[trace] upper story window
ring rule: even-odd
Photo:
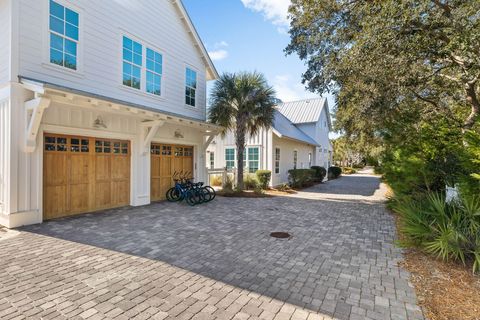
[[[197,86],[197,72],[187,67],[186,70],[186,86],[185,97],[185,101],[187,105],[195,107],[196,90]]]
[[[77,59],[79,36],[79,15],[78,13],[63,6],[52,0],[50,0],[49,20],[50,40],[50,62],[54,64],[74,70],[77,70],[78,63]]]
[[[141,44],[128,38],[124,36],[123,39],[123,84],[136,89],[140,89],[141,85],[141,76],[142,62],[143,48]]]
[[[280,172],[280,148],[275,148],[275,174],[279,174]]]
[[[146,52],[146,92],[157,95],[161,95],[161,88],[162,66],[162,55],[159,53],[147,47]]]
[[[235,149],[233,148],[226,148],[225,151],[225,164],[227,169],[230,169],[234,167],[235,165]]]

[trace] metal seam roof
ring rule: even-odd
[[[311,145],[318,146],[318,143],[312,138],[306,134],[298,128],[287,118],[280,112],[276,109],[275,114],[273,128],[279,134],[281,138],[284,137],[300,141]]]
[[[293,123],[296,124],[316,122],[319,120],[322,111],[326,103],[326,98],[312,98],[314,99],[309,99],[297,101],[282,103],[277,106],[277,109],[287,118]]]

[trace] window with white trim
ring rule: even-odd
[[[296,150],[294,151],[293,152],[293,168],[296,169],[297,169],[298,153],[298,151]]]
[[[187,67],[186,69],[186,73],[185,94],[185,103],[190,106],[195,107],[196,103],[196,99],[197,77],[197,72]]]
[[[162,68],[163,58],[161,54],[147,47],[146,52],[146,92],[157,95],[161,96],[161,88]]]
[[[214,152],[210,152],[210,157],[209,155],[210,163],[210,169],[214,169],[215,161],[214,163],[215,156]]]
[[[225,151],[225,165],[227,169],[231,169],[231,168],[235,167],[235,149],[233,148],[226,148]]]
[[[76,12],[52,0],[50,0],[49,17],[50,43],[50,63],[58,65],[73,70],[77,70],[78,64],[77,58],[78,56],[79,30],[79,14]]]
[[[309,168],[311,168],[312,164],[312,153],[310,153],[308,154]]]
[[[280,148],[275,148],[275,174],[279,174],[280,172]]]
[[[248,167],[249,173],[255,173],[259,168],[259,147],[249,147],[248,150]]]
[[[137,89],[141,89],[141,72],[142,68],[143,46],[139,43],[123,35],[123,85]]]

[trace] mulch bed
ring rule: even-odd
[[[413,248],[404,250],[404,259],[399,265],[411,273],[410,281],[414,285],[418,300],[418,304],[422,307],[426,319],[433,320],[480,320],[480,276],[472,274],[471,264],[464,267],[461,263],[449,262],[445,262],[425,253],[418,249]],[[392,212],[395,217],[398,231],[399,219],[398,215]],[[398,234],[399,238],[402,239],[402,234]]]
[[[419,304],[422,308],[427,319],[434,320],[469,320],[480,319],[480,277],[477,275],[473,275],[471,269],[463,265],[451,262],[447,263],[438,260],[417,250],[411,249],[405,252],[405,259],[400,265],[412,273],[411,280],[416,290]]]

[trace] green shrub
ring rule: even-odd
[[[262,189],[267,189],[269,185],[271,177],[271,171],[267,170],[257,170],[256,173],[256,175]]]
[[[341,167],[341,172],[344,174],[352,174],[357,173],[357,170],[355,168],[349,167]]]
[[[324,179],[327,173],[327,171],[324,167],[318,166],[312,166],[311,169],[315,170],[315,176],[314,174],[315,180],[315,181],[322,182]]]
[[[339,178],[342,173],[342,169],[340,167],[334,166],[332,166],[328,168],[328,179],[335,179]]]
[[[283,183],[277,187],[278,190],[284,192],[288,191],[289,189],[290,191],[290,188],[288,184],[284,183]]]
[[[228,175],[227,178],[222,188],[226,193],[232,193],[233,191],[233,181]]]
[[[393,203],[392,207],[400,216],[400,230],[405,237],[400,243],[406,247],[414,246],[445,260],[452,259],[464,263],[472,263],[473,272],[480,271],[480,197],[461,195],[458,201],[453,203],[446,203],[443,195],[436,193],[429,193],[425,199],[420,200],[406,197]]]
[[[315,175],[315,170],[311,169],[292,169],[288,171],[289,177],[288,176],[289,182],[289,183],[292,187],[299,188],[304,187],[309,185],[314,181]]]
[[[254,174],[246,174],[248,175],[244,176],[244,188],[247,190],[253,190],[259,186],[259,183]]]

